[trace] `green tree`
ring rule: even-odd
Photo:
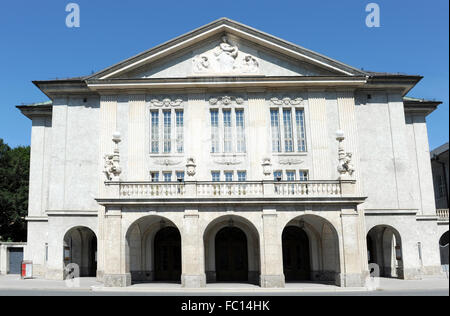
[[[30,163],[30,147],[19,147],[12,149],[0,139],[0,240],[7,241],[26,241],[26,223],[25,218],[27,214],[28,206],[29,167]]]

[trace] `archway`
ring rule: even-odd
[[[222,282],[247,282],[252,284],[259,285],[260,280],[260,245],[259,234],[256,228],[250,221],[243,217],[235,215],[227,215],[214,219],[207,227],[203,235],[205,251],[205,270],[207,283]]]
[[[80,277],[95,277],[97,269],[97,238],[94,232],[90,229],[86,227],[74,227],[67,232],[64,237],[64,265],[73,264],[77,264],[79,267]]]
[[[316,282],[322,282],[340,284],[340,271],[339,240],[338,233],[332,224],[324,218],[314,215],[304,215],[292,219],[285,227],[282,234],[283,260],[283,268],[286,282],[296,282],[310,280]]]
[[[286,282],[295,281],[300,281],[309,280],[311,272],[310,267],[309,239],[305,231],[299,227],[293,226],[289,226],[284,229],[282,236],[283,252],[283,268]]]
[[[234,227],[224,227],[217,234],[215,240],[216,275],[217,281],[220,282],[248,282],[248,258],[247,239],[245,234],[241,229]]]
[[[447,266],[446,272],[447,270],[448,272],[449,258],[449,233],[447,230],[441,237],[439,241],[440,251],[441,261],[441,265],[443,266]]]
[[[150,215],[141,218],[132,224],[129,228],[126,235],[126,247],[127,271],[130,271],[132,283],[156,282],[181,282],[181,235],[179,230],[176,225],[166,218],[154,215]]]
[[[403,269],[402,246],[401,237],[398,231],[391,226],[383,225],[379,225],[372,228],[367,235],[367,246],[369,263],[376,263],[380,268],[380,276],[390,278],[404,278]]]

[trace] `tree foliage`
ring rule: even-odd
[[[25,219],[28,209],[29,165],[30,167],[30,147],[19,147],[12,149],[0,139],[0,241],[26,241],[26,223]]]

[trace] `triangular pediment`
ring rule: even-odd
[[[212,23],[104,70],[92,75],[89,79],[126,79],[171,78],[245,76],[347,76],[364,75],[365,73],[359,70],[303,48],[279,39],[228,19],[221,19]]]

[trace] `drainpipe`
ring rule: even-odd
[[[448,189],[447,178],[446,171],[445,162],[441,162],[438,155],[434,155],[433,158],[436,162],[440,164],[442,167],[444,178],[444,185],[445,191],[446,203],[448,209],[449,207],[449,202]]]

